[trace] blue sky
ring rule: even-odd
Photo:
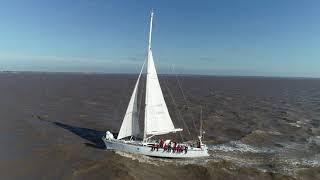
[[[262,1],[258,0],[180,1],[164,0],[160,1],[84,0],[55,1],[37,0],[9,0],[0,2],[0,70],[37,71],[90,72],[125,73],[137,73],[146,55],[149,14],[151,8],[155,8],[155,13],[153,39],[153,54],[160,73],[171,73],[174,66],[174,73],[195,74],[224,75],[289,76],[302,77],[320,77],[320,0],[274,0]]]

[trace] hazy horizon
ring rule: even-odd
[[[281,78],[288,79],[320,79],[320,77],[312,77],[292,76],[272,76],[252,75],[227,75],[229,74],[223,75],[212,74],[190,73],[158,73],[158,76],[192,76],[217,77],[233,77],[238,78],[236,77],[243,78],[278,78],[283,79]],[[2,70],[4,71],[0,71],[0,73],[28,73],[33,74],[31,73],[38,74],[81,74],[96,75],[94,74],[101,75],[139,75],[138,72],[90,72],[70,71],[18,71],[6,70]]]

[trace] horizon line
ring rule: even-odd
[[[253,75],[234,75],[210,74],[190,73],[158,73],[159,76],[178,76],[176,75],[183,76],[200,76],[219,77],[242,77],[247,78],[245,77],[266,78],[275,78],[294,79],[320,79],[320,77],[300,76],[281,76]],[[0,70],[0,74],[3,73],[29,73],[48,74],[81,74],[92,75],[96,74],[100,75],[104,74],[109,75],[136,75],[140,73],[120,72],[92,72],[72,71],[36,71],[38,70],[30,71],[26,71],[4,70]]]

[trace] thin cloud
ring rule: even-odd
[[[131,56],[133,57],[130,57],[126,58],[130,61],[137,62],[142,62],[144,58],[145,59],[146,58]]]
[[[199,59],[200,61],[209,62],[213,62],[218,61],[218,59],[213,57],[200,57]]]

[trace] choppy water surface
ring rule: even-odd
[[[118,131],[135,82],[136,75],[100,75],[78,74],[10,73],[0,73],[0,175],[1,179],[200,179],[320,179],[320,79],[231,77],[184,76],[179,78],[185,95],[180,92],[175,77],[165,76],[160,77],[163,91],[175,125],[185,129],[184,134],[178,134],[170,138],[191,140],[198,134],[200,105],[202,106],[205,132],[205,140],[209,147],[211,157],[188,160],[177,160],[153,158],[119,152],[104,151],[104,143],[100,139],[106,130]],[[187,126],[178,118],[181,114]],[[172,100],[173,96],[176,106]]]

